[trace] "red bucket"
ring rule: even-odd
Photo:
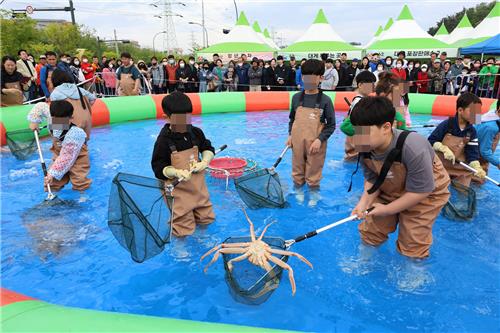
[[[232,178],[236,178],[241,176],[244,172],[246,165],[247,167],[247,162],[245,159],[232,157],[223,157],[219,158],[214,158],[209,164],[210,172],[213,177],[222,179],[227,177]]]

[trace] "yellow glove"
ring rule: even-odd
[[[191,168],[191,172],[196,173],[198,173],[206,169],[211,160],[214,158],[214,153],[209,150],[207,150],[202,152],[202,159],[200,162],[196,162],[192,164]]]
[[[486,173],[481,166],[479,161],[476,160],[476,161],[469,162],[471,163],[468,165],[476,170],[475,176],[479,177],[479,178],[483,179],[486,177]]]
[[[444,145],[440,142],[435,142],[433,146],[434,150],[443,153],[445,159],[451,161],[454,165],[455,163],[455,156],[451,149],[445,145]]]
[[[176,178],[178,179],[182,178],[187,181],[190,180],[191,176],[191,172],[186,170],[181,169],[177,169],[172,166],[168,166],[163,169],[163,173],[167,178],[171,179]]]

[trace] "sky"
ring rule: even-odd
[[[239,12],[244,11],[251,24],[257,19],[262,29],[266,28],[274,32],[275,42],[287,45],[298,39],[313,21],[318,10],[322,8],[329,22],[337,33],[346,41],[365,43],[371,39],[379,25],[385,25],[389,17],[397,18],[404,4],[408,4],[417,23],[425,30],[434,25],[440,18],[460,11],[465,7],[471,7],[483,1],[470,0],[456,1],[447,0],[435,1],[418,0],[402,1],[381,0],[347,1],[330,0],[308,1],[286,0],[204,0],[206,27],[208,31],[210,46],[223,38],[222,29],[232,29],[236,19],[235,2]],[[163,20],[153,16],[163,14],[161,9],[151,4],[161,4],[162,0],[113,1],[109,0],[74,0],[76,22],[95,30],[101,39],[113,39],[113,29],[116,29],[118,39],[128,39],[138,41],[142,47],[153,47],[153,35],[163,30]],[[202,28],[189,22],[201,23],[202,13],[202,0],[172,0],[172,12],[181,16],[173,17],[177,45],[186,52],[190,50],[193,39],[197,44],[202,45]],[[26,1],[4,0],[0,6],[4,9],[23,9],[30,5],[35,8],[60,7],[68,6],[69,2],[64,0]],[[36,12],[30,16],[35,19],[64,19],[70,21],[70,13],[62,12]],[[158,51],[163,48],[163,35],[159,34],[155,41],[155,46]]]

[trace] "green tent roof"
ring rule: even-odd
[[[405,4],[397,20],[412,20],[414,19],[412,15],[408,6],[406,5]]]
[[[236,24],[237,26],[239,25],[250,26],[250,25],[246,16],[243,11],[242,11],[240,15]]]
[[[383,27],[381,26],[379,26],[374,36],[377,37],[383,32]]]
[[[389,19],[385,26],[384,27],[384,31],[386,31],[392,26],[394,22],[392,18],[389,18]]]
[[[258,33],[262,33],[262,31],[260,27],[260,26],[256,20],[253,25],[253,30]]]
[[[449,33],[446,28],[444,22],[443,22],[436,33],[435,36],[442,35],[448,35]]]
[[[496,1],[495,5],[487,17],[490,18],[499,17],[500,15],[500,1]]]
[[[472,27],[472,25],[469,20],[466,13],[464,13],[464,15],[460,21],[456,28],[465,28]]]
[[[266,38],[270,38],[270,35],[267,28],[265,28],[263,32],[263,33]]]
[[[323,9],[320,9],[318,12],[314,21],[313,24],[328,24],[328,21],[324,13]]]

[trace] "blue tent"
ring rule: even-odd
[[[497,35],[486,40],[482,42],[466,47],[462,48],[460,51],[461,54],[477,54],[500,55],[500,34]]]

